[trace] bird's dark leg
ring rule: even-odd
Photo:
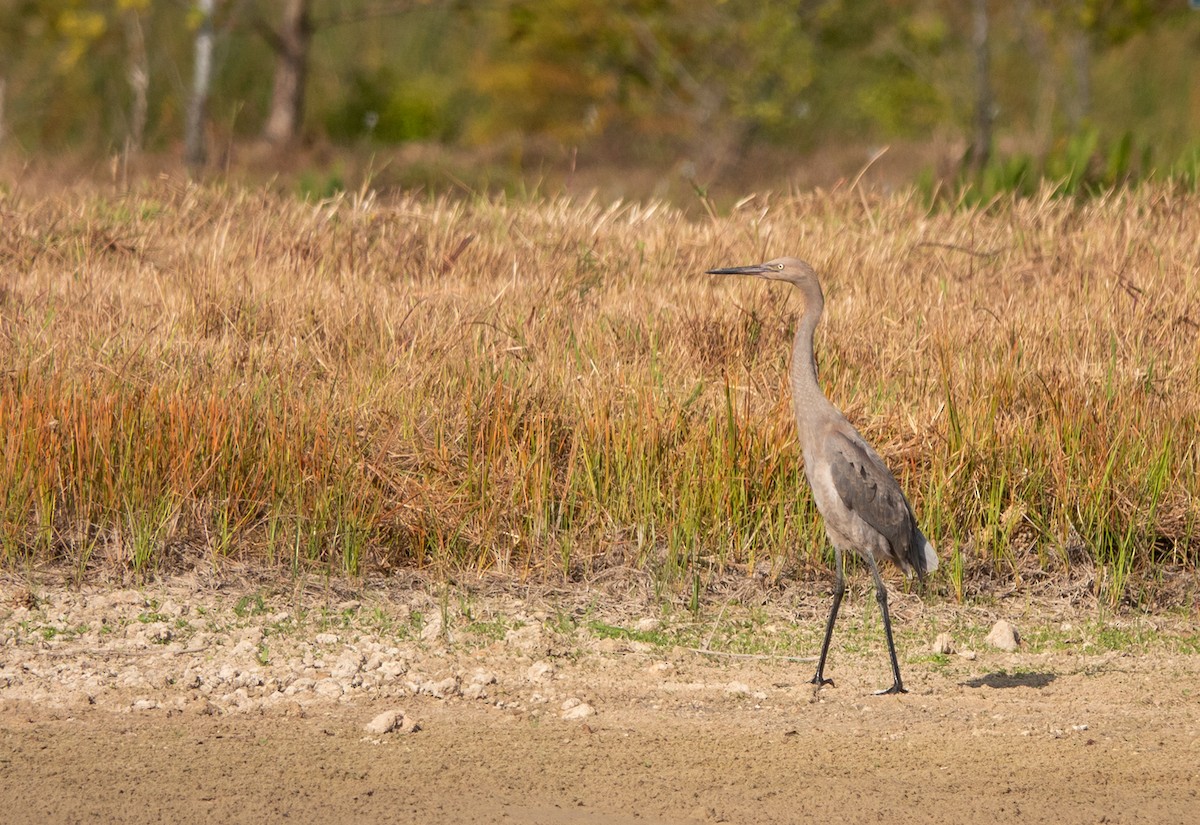
[[[874,580],[876,591],[876,599],[881,609],[886,639],[889,651],[894,683],[890,688],[877,692],[877,695],[908,693],[902,684],[892,632],[887,602],[887,592],[876,563],[873,558],[867,558]]]
[[[816,673],[811,682],[819,688],[824,685],[833,685],[833,681],[824,677],[824,668],[839,607],[845,591],[844,566],[842,553],[835,549],[836,575],[832,605],[827,621],[823,643]]]

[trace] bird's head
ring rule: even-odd
[[[791,283],[807,292],[815,288],[819,292],[819,285],[816,273],[807,262],[793,257],[781,257],[759,264],[745,266],[710,269],[706,274],[752,276]]]

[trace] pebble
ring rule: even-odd
[[[505,644],[526,653],[532,653],[536,651],[544,651],[545,643],[541,624],[532,623],[507,631],[505,635]]]
[[[477,669],[473,673],[469,680],[469,684],[484,686],[498,683],[498,679],[495,673],[489,670]]]
[[[553,664],[543,661],[539,661],[530,666],[526,673],[527,680],[531,682],[541,682],[549,680],[555,674],[555,668]]]
[[[956,649],[952,637],[947,633],[942,632],[937,636],[932,646],[932,652],[939,654],[950,654],[954,653]]]
[[[381,712],[363,727],[368,734],[377,735],[382,735],[395,732],[400,733],[412,733],[420,730],[419,724],[402,710],[395,709]]]
[[[566,700],[563,704],[563,709],[561,717],[564,721],[578,721],[589,717],[596,712],[593,706],[576,698]]]
[[[443,629],[443,622],[440,613],[434,613],[420,632],[420,639],[426,642],[430,642],[435,640],[442,635]]]
[[[342,697],[345,691],[341,683],[332,678],[325,678],[316,682],[313,689],[318,695],[330,698],[338,698]]]
[[[1019,643],[1019,634],[1016,628],[1006,620],[1001,619],[995,623],[985,640],[987,644],[1000,650],[1011,652],[1017,650]]]

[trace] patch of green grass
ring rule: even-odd
[[[503,640],[509,630],[523,625],[523,623],[515,622],[502,618],[498,618],[490,621],[472,621],[466,627],[466,633],[481,637],[490,641],[498,641]]]
[[[233,608],[234,615],[240,618],[245,618],[251,616],[258,616],[264,614],[269,610],[261,593],[253,595],[244,595],[238,599]]]
[[[641,631],[609,624],[599,621],[589,621],[586,626],[591,633],[601,639],[617,639],[647,643],[659,647],[668,647],[673,643],[670,635],[662,631]]]

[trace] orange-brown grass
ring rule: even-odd
[[[664,204],[404,198],[381,203],[362,193],[315,204],[257,191],[159,183],[123,193],[8,194],[0,221],[0,555],[8,567],[70,563],[82,574],[224,560],[349,571],[416,565],[528,575],[581,575],[615,563],[642,567],[662,583],[692,587],[716,571],[816,572],[826,567],[823,534],[804,483],[785,377],[797,305],[787,287],[706,277],[702,270],[793,253],[810,259],[823,275],[828,305],[817,343],[823,386],[893,467],[944,562],[937,581],[955,596],[1016,584],[1086,579],[1098,596],[1142,600],[1181,572],[1193,576],[1198,558],[1197,412],[1200,407],[1200,199],[1157,188],[1117,194],[1084,204],[1046,199],[999,204],[988,210],[930,214],[914,194],[874,195],[854,190],[748,199],[727,215],[695,220]]]

